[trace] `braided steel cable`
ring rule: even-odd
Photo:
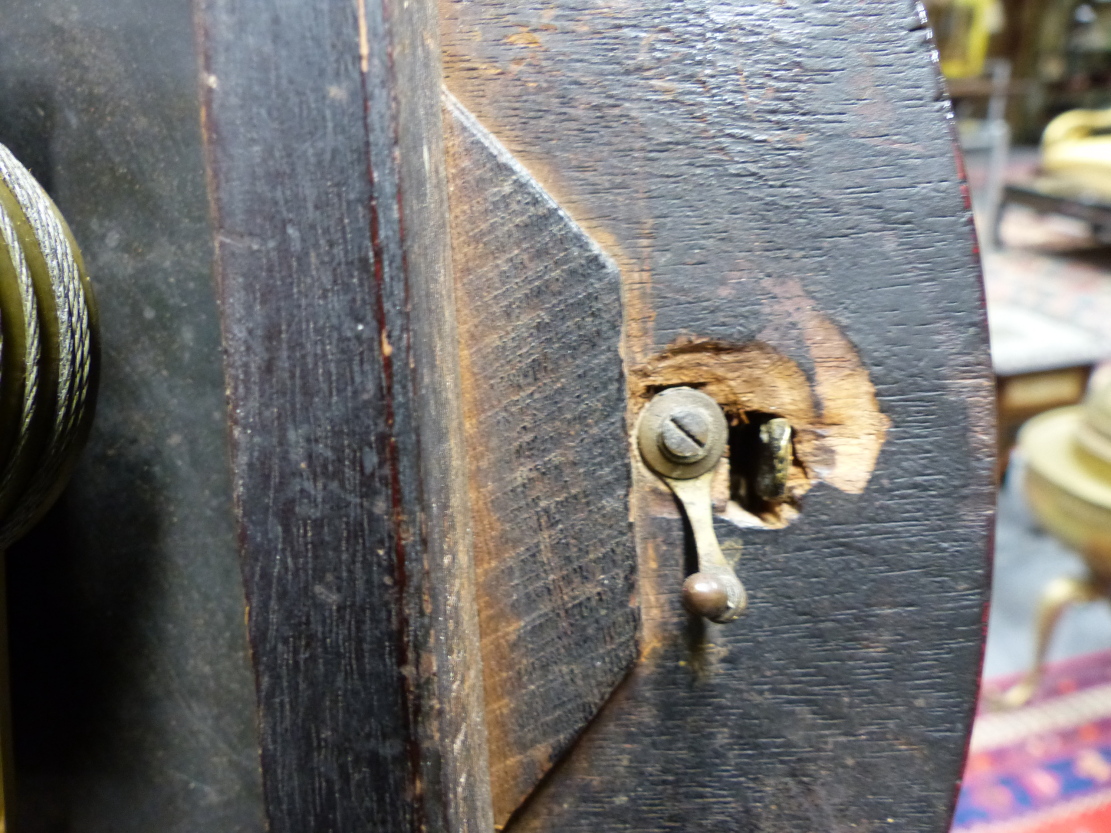
[[[94,408],[98,358],[96,310],[88,278],[73,236],[47,194],[7,149],[0,145],[0,338],[0,548],[6,547],[40,518],[61,491],[88,433]]]
[[[2,243],[0,272],[0,404],[0,460],[4,461],[0,476],[0,493],[7,491],[15,474],[15,461],[20,458],[30,438],[38,393],[41,350],[38,308],[30,272],[11,221],[5,211],[0,211],[0,236]]]

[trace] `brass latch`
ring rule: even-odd
[[[714,468],[726,449],[728,434],[728,424],[720,406],[707,395],[688,387],[666,389],[654,397],[641,413],[637,428],[638,447],[645,462],[668,486],[682,504],[693,533],[698,559],[698,571],[688,576],[683,585],[681,600],[688,611],[718,623],[731,622],[740,616],[747,606],[747,595],[743,585],[723,555],[714,531],[711,489]]]

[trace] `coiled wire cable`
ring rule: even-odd
[[[8,546],[40,518],[59,495],[87,438],[95,405],[98,362],[97,314],[91,288],[77,245],[56,207],[34,177],[0,144],[0,549]]]

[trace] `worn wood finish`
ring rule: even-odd
[[[618,263],[625,288],[625,353],[630,377],[630,416],[657,384],[712,384],[729,394],[732,418],[786,410],[802,429],[796,457],[798,515],[777,529],[718,520],[717,531],[752,596],[750,613],[734,625],[706,627],[683,614],[677,598],[688,553],[674,504],[660,498],[651,476],[640,468],[635,493],[643,631],[641,661],[583,738],[509,824],[516,831],[708,831],[891,830],[939,833],[946,828],[976,691],[992,503],[992,396],[980,283],[970,221],[954,162],[948,113],[919,10],[905,3],[665,2],[599,4],[568,0],[527,7],[501,0],[445,0],[441,7],[447,87]],[[757,379],[748,360],[763,361],[769,377]]]
[[[495,822],[503,823],[598,710],[636,658],[635,558],[628,502],[631,480],[625,425],[625,386],[621,357],[621,287],[616,266],[462,107],[449,99],[446,114],[452,238],[461,346],[486,709]]]
[[[457,341],[453,323],[434,10],[419,0],[338,0],[309,4],[290,0],[206,0],[199,5],[205,116],[232,422],[235,487],[253,654],[259,690],[265,799],[273,833],[371,830],[484,831],[490,829],[477,633],[462,456]]]

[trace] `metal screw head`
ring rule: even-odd
[[[714,467],[724,451],[729,427],[721,408],[712,398],[701,392],[687,387],[665,389],[655,396],[643,410],[638,420],[637,435],[640,452],[649,467],[661,476],[684,479],[696,477]]]
[[[661,422],[658,441],[661,451],[668,457],[678,463],[693,463],[707,455],[707,444],[710,432],[710,418],[704,411],[689,407],[683,407],[671,413]]]

